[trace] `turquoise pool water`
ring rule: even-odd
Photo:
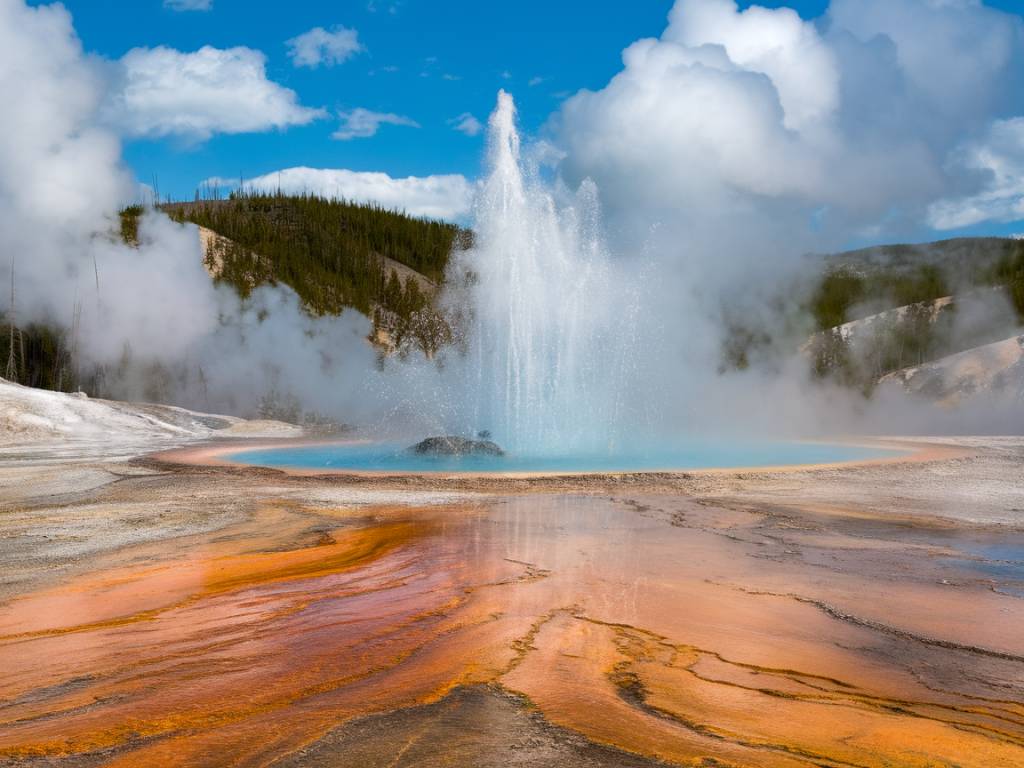
[[[551,472],[561,473],[656,471],[743,467],[756,467],[843,462],[895,456],[902,451],[840,444],[725,440],[689,440],[642,450],[615,453],[531,456],[527,455],[442,457],[418,455],[407,451],[408,443],[349,443],[305,445],[244,451],[227,456],[228,461],[270,467],[337,471],[342,470],[411,473],[450,473],[454,472],[513,473]]]

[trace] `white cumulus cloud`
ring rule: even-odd
[[[213,0],[164,0],[163,7],[176,11],[208,11],[212,9],[212,4]]]
[[[690,48],[708,45],[722,47],[736,68],[766,75],[775,87],[785,115],[784,123],[787,128],[798,128],[832,113],[838,103],[839,76],[833,55],[812,24],[803,21],[795,11],[785,7],[771,10],[755,5],[739,13],[734,0],[680,0],[670,12],[670,25],[662,38],[667,42],[674,42]]]
[[[352,110],[339,112],[340,125],[336,131],[332,134],[332,138],[339,140],[349,140],[357,138],[366,138],[374,136],[382,124],[419,128],[419,124],[411,118],[393,113],[384,113],[372,111],[364,108],[356,108]]]
[[[294,167],[245,180],[245,188],[272,193],[278,191],[288,194],[313,194],[330,199],[341,199],[357,202],[372,202],[389,209],[404,211],[412,215],[450,220],[461,218],[467,214],[472,206],[474,187],[464,176],[456,174],[416,177],[394,178],[382,172],[361,172],[344,169],[323,169],[304,167]],[[232,186],[237,180],[213,178],[204,182],[209,186]]]
[[[483,124],[475,116],[468,112],[464,112],[458,116],[447,121],[455,130],[463,133],[468,136],[478,136],[483,130]]]
[[[321,27],[317,27],[286,41],[289,56],[296,67],[316,68],[322,65],[330,67],[343,62],[365,49],[358,39],[357,30],[335,25],[330,31]]]
[[[943,230],[969,226],[987,221],[1010,222],[1024,219],[1024,117],[996,122],[982,141],[969,144],[962,151],[958,159],[966,170],[979,173],[984,180],[981,191],[961,197],[953,197],[934,203],[929,210],[929,221],[934,228]]]
[[[1015,93],[1021,90],[1024,65],[1021,56],[1024,43],[1024,22],[1019,15],[1011,15],[986,6],[979,0],[833,0],[829,12],[832,24],[865,42],[879,37],[889,44],[908,95],[919,94],[923,105],[953,127],[962,126],[965,113],[968,118],[987,115],[1014,104],[1021,109],[1021,97]],[[900,84],[882,82],[877,85],[886,91],[898,88]],[[917,106],[908,99],[905,107],[912,110]]]
[[[1020,17],[984,6],[976,0],[833,0],[821,24],[804,21],[790,8],[739,7],[734,0],[676,0],[661,38],[638,40],[623,52],[623,69],[599,91],[582,91],[566,101],[550,125],[566,152],[563,170],[570,182],[590,177],[597,182],[610,209],[672,222],[693,240],[744,237],[744,247],[765,240],[760,227],[789,238],[796,249],[801,233],[812,239],[829,232],[838,240],[883,224],[893,230],[921,225],[935,200],[974,189],[1006,202],[1013,197],[1000,173],[1012,174],[1004,136],[999,161],[953,162],[967,140],[999,125],[996,121],[1024,113],[1024,25]]]
[[[205,46],[194,52],[184,52],[161,46],[154,48],[136,48],[125,54],[116,66],[118,83],[109,96],[104,111],[106,120],[124,135],[132,137],[159,137],[175,135],[202,141],[217,133],[232,134],[263,131],[307,124],[326,113],[301,105],[295,92],[268,79],[265,68],[266,58],[261,52],[244,47],[221,49]]]

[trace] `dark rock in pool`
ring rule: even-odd
[[[451,456],[467,456],[471,455],[504,456],[504,451],[494,442],[487,440],[476,440],[453,436],[439,436],[428,438],[408,448],[411,452],[422,455]]]

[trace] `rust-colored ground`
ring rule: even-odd
[[[985,546],[1024,552],[1024,533],[1012,528],[958,527],[942,521],[881,514],[859,507],[765,504],[667,494],[622,496],[537,494],[429,507],[365,507],[304,503],[256,478],[245,489],[253,510],[243,520],[212,531],[126,547],[100,555],[49,584],[24,591],[0,606],[0,763],[137,766],[302,765],[296,755],[316,755],[315,765],[479,765],[537,724],[512,715],[527,706],[548,728],[622,751],[586,753],[576,742],[559,742],[548,752],[524,753],[520,765],[561,764],[638,765],[630,755],[684,765],[771,766],[1024,766],[1024,612],[1013,572],[986,572]],[[167,494],[178,479],[119,489],[122,497]],[[447,701],[462,714],[450,721],[421,706]],[[364,716],[384,713],[395,719],[379,734]],[[465,692],[480,687],[504,698],[499,705]],[[539,730],[534,748],[551,734]],[[466,728],[479,735],[467,746]]]

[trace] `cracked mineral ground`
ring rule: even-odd
[[[240,469],[80,458],[5,462],[0,535],[4,579],[0,612],[0,764],[14,766],[615,766],[1020,766],[1024,762],[1024,532],[1014,512],[1024,506],[1017,474],[1024,452],[1021,440],[964,440],[926,460],[779,472],[697,474],[618,481],[603,477],[502,487],[424,479],[420,486]]]

